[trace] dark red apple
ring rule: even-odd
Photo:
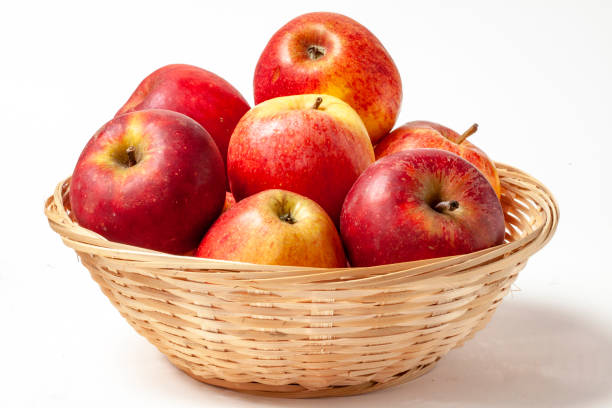
[[[181,254],[195,248],[207,229],[221,212],[225,197],[225,177],[222,159],[217,147],[205,129],[191,118],[175,112],[164,110],[145,110],[118,116],[107,123],[92,137],[81,154],[73,174],[70,189],[70,198],[73,212],[79,224],[100,234],[110,240],[165,252]]]
[[[501,205],[491,184],[477,168],[464,159],[452,153],[437,149],[410,149],[384,157],[368,168],[355,183],[349,192],[343,205],[340,227],[343,240],[352,266],[370,266],[469,253],[503,243],[505,231],[504,216]]]
[[[245,112],[250,108],[243,96],[229,83],[222,78],[206,70],[194,66],[182,64],[171,64],[163,67],[153,72],[143,80],[117,114],[152,108],[172,110],[189,116],[205,128],[214,140],[218,147],[224,162],[226,161],[227,149],[231,135],[236,125]]]

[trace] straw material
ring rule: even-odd
[[[558,220],[558,207],[550,192],[537,180],[510,166],[498,164],[507,231],[505,244],[465,255],[365,268],[323,269],[259,265],[170,255],[108,241],[92,231],[80,227],[71,217],[69,206],[69,179],[58,185],[53,196],[47,200],[45,211],[50,224],[67,246],[74,249],[104,293],[127,321],[183,371],[202,382],[253,394],[297,398],[336,396],[365,393],[405,382],[428,372],[441,357],[470,338],[487,323],[530,256],[544,246],[554,233]]]

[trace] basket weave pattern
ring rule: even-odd
[[[66,245],[74,249],[104,293],[127,321],[162,352],[179,368],[200,381],[250,393],[298,398],[356,394],[383,388],[415,378],[429,371],[440,358],[453,348],[459,346],[485,326],[530,256],[546,244],[553,234],[558,221],[558,207],[548,190],[535,179],[510,166],[497,164],[502,186],[502,200],[506,221],[506,244],[466,255],[366,268],[320,269],[300,267],[268,266],[169,255],[108,241],[95,233],[79,226],[71,217],[69,206],[69,179],[59,185],[46,203],[45,211],[51,226],[61,237]]]

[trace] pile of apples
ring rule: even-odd
[[[414,121],[392,130],[398,115],[403,94],[399,72],[387,51],[372,33],[351,18],[332,13],[311,13],[295,18],[274,34],[261,55],[255,71],[253,109],[232,85],[211,72],[190,65],[170,65],[160,68],[143,80],[123,107],[89,141],[75,166],[70,189],[71,209],[78,223],[114,241],[170,253],[250,263],[320,267],[370,266],[467,253],[503,243],[505,230],[497,170],[486,154],[465,139],[477,129],[475,125],[462,134],[432,122]]]

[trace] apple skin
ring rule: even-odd
[[[229,212],[224,212],[208,231],[196,252],[196,256],[207,258],[272,265],[286,265],[329,268],[346,267],[347,263],[340,237],[332,221],[323,209],[313,201],[301,195],[283,190],[275,189],[261,192],[236,203]]]
[[[207,229],[221,212],[224,203],[226,183],[222,159],[218,149],[213,140],[204,128],[187,116],[167,110],[144,110],[118,116],[107,123],[92,137],[81,154],[72,176],[70,195],[72,210],[79,224],[113,241],[175,254],[182,254],[196,247]],[[137,163],[129,167],[126,149],[133,145]]]
[[[158,69],[145,78],[139,85],[128,100],[117,113],[116,116],[129,112],[147,109],[167,109],[187,115],[203,126],[212,137],[217,145],[225,164],[229,140],[236,124],[244,114],[251,108],[242,95],[229,83],[222,78],[202,68],[184,64],[171,64]]]
[[[403,150],[418,148],[436,148],[445,150],[456,154],[470,162],[480,170],[490,182],[499,198],[501,193],[501,188],[497,170],[494,164],[484,152],[467,140],[456,143],[461,140],[461,135],[454,131],[437,123],[426,121],[414,121],[409,122],[398,128],[382,139],[375,148],[376,159],[378,159]]]
[[[348,104],[330,95],[295,95],[271,99],[257,105],[243,116],[233,132],[228,151],[228,175],[232,192],[237,201],[261,191],[277,188],[292,191],[312,199],[324,208],[333,221],[337,223],[345,196],[356,179],[374,160],[374,151],[363,123],[356,112]],[[323,100],[317,110],[313,107],[318,97]]]
[[[256,104],[275,97],[291,95],[319,93],[333,95],[345,101],[355,109],[362,119],[374,144],[391,130],[399,113],[402,97],[402,86],[399,73],[391,57],[377,38],[366,28],[350,18],[340,14],[325,12],[317,12],[302,15],[292,20],[276,32],[267,44],[258,61],[254,76],[254,98]],[[316,60],[310,57],[321,53],[307,51],[313,46],[326,53]]]
[[[466,160],[452,153],[438,149],[414,149],[399,152],[381,159],[367,169],[358,179],[348,194],[343,207],[340,226],[341,235],[352,266],[369,266],[402,262],[469,253],[503,243],[505,229],[503,209],[492,187],[480,171]],[[437,211],[434,207],[440,202],[448,202],[457,200],[458,209]]]

